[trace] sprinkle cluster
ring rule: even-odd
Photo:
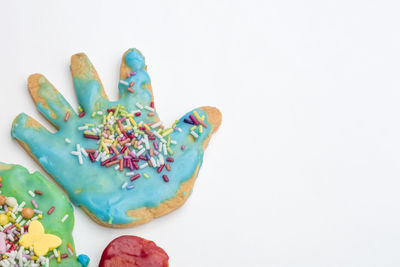
[[[27,203],[23,201],[19,203],[15,197],[0,195],[0,266],[4,267],[15,266],[23,267],[26,266],[49,266],[49,262],[54,256],[57,260],[57,262],[61,262],[61,259],[69,257],[67,253],[61,254],[59,250],[54,249],[52,253],[49,252],[46,256],[38,256],[34,254],[34,247],[30,247],[29,249],[25,249],[19,242],[24,235],[28,233],[28,228],[32,221],[43,219],[43,211],[39,207],[34,199],[37,195],[41,196],[43,192],[39,190],[30,190],[26,193],[32,197],[31,203]],[[68,242],[68,252],[70,256],[74,255],[72,246]],[[67,213],[61,221],[62,223],[68,218]],[[49,215],[54,210],[53,206],[48,213]],[[32,208],[27,206],[31,204]]]
[[[106,110],[106,112],[100,111],[96,111],[91,114],[92,118],[98,118],[99,124],[89,123],[79,126],[77,130],[82,132],[83,137],[97,141],[97,145],[90,148],[84,148],[80,144],[76,144],[76,151],[72,151],[71,154],[77,157],[80,164],[83,165],[83,159],[87,158],[90,162],[99,164],[107,168],[112,167],[117,171],[124,172],[129,179],[121,185],[121,189],[132,190],[135,186],[133,182],[142,176],[146,178],[150,178],[149,174],[145,173],[146,168],[154,168],[160,175],[164,182],[169,182],[169,178],[167,174],[171,169],[174,161],[173,154],[174,156],[173,146],[177,145],[177,142],[171,138],[170,134],[176,131],[182,133],[182,128],[176,127],[178,120],[173,124],[171,128],[165,128],[161,121],[151,122],[143,122],[152,119],[151,117],[155,116],[154,103],[153,101],[147,104],[136,102],[137,110],[127,111],[125,106],[119,105]],[[204,115],[201,117],[195,110],[183,122],[193,125],[190,129],[190,135],[196,140],[203,132],[203,128],[209,127],[204,121]],[[125,86],[130,93],[136,93],[133,89],[134,81],[128,82],[121,79],[120,83]],[[85,113],[83,109],[79,107],[79,117],[83,117]],[[186,147],[182,144],[179,149],[184,150]],[[67,138],[65,141],[71,144],[71,140]],[[67,112],[65,119],[69,117]],[[134,76],[134,72],[129,75]]]

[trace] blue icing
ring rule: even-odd
[[[101,96],[100,91],[101,93],[101,86],[99,82],[97,81],[90,81],[76,77],[73,78],[73,79],[76,90],[78,101],[82,106],[87,114],[88,112],[89,116],[90,114],[93,110],[94,107],[102,105],[108,101],[105,98]]]
[[[127,211],[145,207],[152,208],[167,200],[172,199],[180,188],[181,183],[192,177],[197,166],[202,164],[203,152],[202,144],[212,130],[212,124],[207,128],[203,128],[203,132],[195,142],[189,134],[192,125],[183,122],[183,118],[176,125],[182,129],[182,133],[175,131],[170,134],[171,139],[177,141],[177,145],[171,145],[174,161],[171,165],[171,171],[164,170],[159,175],[155,168],[147,167],[134,172],[141,174],[141,178],[134,181],[135,187],[131,190],[122,190],[121,185],[125,182],[131,182],[125,174],[128,170],[127,168],[122,172],[114,170],[113,166],[108,168],[101,166],[99,162],[92,163],[88,158],[84,158],[84,164],[80,165],[76,156],[71,155],[71,151],[75,151],[77,142],[84,148],[97,149],[98,145],[95,140],[83,138],[83,132],[76,129],[86,123],[100,124],[102,120],[101,116],[92,117],[88,114],[82,118],[72,118],[67,122],[62,121],[58,132],[52,134],[42,127],[38,128],[26,127],[28,117],[23,114],[17,118],[13,126],[12,135],[28,145],[32,153],[46,169],[68,193],[73,203],[79,206],[84,206],[99,219],[104,222],[112,221],[113,224],[128,224],[138,220],[127,215]],[[98,84],[73,79],[80,86],[86,84],[96,87],[93,94],[88,89],[79,91],[80,103],[89,103],[97,107],[92,111],[102,111],[106,115],[106,109],[114,107],[118,104],[125,106],[128,111],[138,109],[135,105],[139,101],[143,106],[149,105],[152,100],[152,95],[147,89],[143,89],[141,85],[150,83],[149,75],[143,70],[144,64],[144,57],[136,50],[132,50],[126,54],[127,65],[138,74],[127,78],[128,82],[135,81],[135,94],[131,93],[117,101],[109,102],[98,96],[100,88]],[[147,117],[148,110],[142,109],[142,114],[136,121],[152,122],[157,116]],[[119,91],[127,92],[127,85],[119,84]],[[200,116],[204,115],[207,123],[207,115],[202,109],[196,109]],[[163,181],[162,174],[167,174],[169,178],[169,183]],[[147,179],[142,176],[144,172],[151,177]],[[65,138],[71,139],[71,144],[65,142]],[[186,147],[185,151],[180,150],[183,143]],[[186,119],[191,112],[184,116]]]

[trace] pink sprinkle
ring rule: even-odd
[[[140,174],[136,174],[134,175],[129,179],[132,181],[133,181],[139,178],[140,176]]]
[[[182,145],[181,148],[181,150],[184,150],[185,149],[185,145]]]
[[[36,210],[37,208],[38,210],[38,206],[36,202],[34,201],[36,200],[31,200],[32,203]]]
[[[121,155],[122,154],[126,151],[127,148],[128,147],[124,145],[120,151]]]
[[[134,115],[137,117],[141,115],[141,113],[140,112],[136,112]]]
[[[160,165],[160,166],[157,170],[158,173],[162,173],[161,172],[164,167],[164,164]]]
[[[48,213],[49,216],[54,210],[56,208],[53,206],[48,210],[47,214]]]
[[[153,143],[155,149],[158,150],[158,144],[155,140]]]
[[[136,72],[132,72],[131,71],[130,76],[132,76],[136,75]]]
[[[194,124],[197,125],[200,123],[195,119],[193,115],[190,114],[189,117]]]
[[[162,176],[164,181],[166,182],[170,181],[169,180],[168,176],[164,174],[163,176]]]

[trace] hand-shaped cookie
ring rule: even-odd
[[[1,190],[0,201],[0,266],[40,266],[65,266],[69,267],[74,266],[81,266],[77,259],[74,249],[74,245],[72,233],[74,223],[73,208],[67,198],[58,188],[39,173],[37,172],[30,174],[23,166],[0,163]]]
[[[85,54],[75,54],[70,61],[73,81],[79,104],[77,113],[45,77],[39,74],[32,74],[28,80],[29,90],[40,112],[59,130],[55,133],[51,133],[36,121],[25,114],[20,114],[13,122],[12,135],[43,168],[66,190],[74,204],[83,208],[88,215],[100,224],[111,227],[127,227],[144,223],[155,217],[159,217],[181,206],[189,196],[202,163],[203,154],[211,136],[221,124],[221,113],[214,107],[200,107],[188,113],[170,127],[164,126],[155,110],[151,85],[144,58],[138,50],[130,49],[124,55],[122,60],[119,85],[120,100],[112,102],[108,100],[96,71]]]

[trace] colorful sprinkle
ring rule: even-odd
[[[65,214],[63,218],[61,220],[62,223],[66,222],[64,221],[70,216],[67,214]]]
[[[49,215],[54,211],[55,207],[53,206],[48,210],[47,214]]]
[[[169,182],[169,180],[168,176],[164,174],[162,177],[163,177],[163,179],[165,182]]]
[[[67,122],[70,116],[70,111],[68,111],[65,116],[64,119],[65,122]]]

